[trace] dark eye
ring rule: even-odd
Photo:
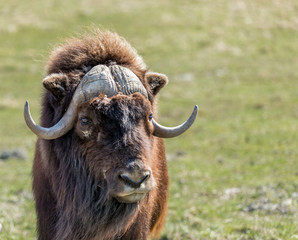
[[[151,121],[153,117],[152,112],[151,115],[150,113],[148,117],[149,121]]]
[[[80,121],[81,125],[84,126],[88,125],[92,123],[91,119],[84,117],[86,118],[81,118]]]

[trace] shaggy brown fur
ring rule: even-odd
[[[142,240],[158,237],[164,223],[167,204],[168,178],[163,140],[152,135],[152,127],[147,119],[151,111],[155,115],[153,103],[157,92],[164,85],[166,80],[152,86],[152,75],[149,83],[146,77],[147,69],[145,65],[134,49],[122,38],[115,33],[98,31],[94,36],[89,36],[83,39],[72,39],[52,53],[47,68],[48,74],[53,74],[44,80],[45,91],[42,105],[41,126],[50,127],[57,123],[66,111],[75,90],[85,73],[94,66],[100,64],[117,64],[127,67],[139,77],[149,94],[149,101],[140,94],[136,93],[129,96],[119,95],[109,98],[101,96],[81,105],[78,114],[78,119],[73,129],[60,138],[50,141],[41,139],[37,140],[33,171],[33,188],[37,210],[39,240],[114,240],[119,239]],[[139,202],[133,203],[120,203],[110,195],[115,190],[114,175],[115,170],[130,163],[133,159],[138,159],[137,163],[148,166],[152,169],[152,173],[157,185]],[[86,116],[92,120],[92,124],[83,131],[79,121],[81,115]],[[88,135],[84,134],[86,129]]]

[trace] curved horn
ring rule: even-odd
[[[44,139],[49,140],[58,138],[62,136],[68,132],[72,127],[75,119],[76,114],[75,113],[76,109],[75,105],[72,101],[67,111],[64,115],[59,122],[52,127],[48,128],[42,127],[36,124],[34,120],[32,118],[30,112],[29,104],[27,100],[24,107],[24,117],[27,125],[31,130],[33,132],[38,136]]]
[[[174,127],[166,127],[159,124],[153,119],[152,118],[153,127],[154,125],[154,130],[153,135],[157,137],[164,138],[170,138],[175,137],[180,135],[190,128],[197,116],[198,112],[199,109],[197,105],[196,105],[189,119],[182,124],[178,126]]]
[[[109,96],[117,95],[118,91],[112,76],[107,66],[101,65],[97,65],[88,72],[83,78],[77,89],[76,89],[70,104],[66,112],[59,122],[53,126],[49,128],[42,127],[36,124],[32,118],[30,112],[29,105],[27,101],[24,107],[24,117],[27,124],[30,129],[38,136],[44,139],[50,140],[58,138],[62,136],[68,132],[72,128],[76,118],[78,105],[84,101],[87,101],[94,97],[99,95],[99,93],[103,93]]]

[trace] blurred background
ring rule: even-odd
[[[0,239],[35,239],[36,232],[34,205],[31,190],[31,169],[36,137],[28,130],[23,119],[23,107],[25,100],[29,99],[34,119],[38,119],[42,88],[41,81],[45,74],[44,67],[50,51],[65,39],[83,34],[91,27],[99,27],[117,32],[124,37],[138,50],[151,70],[166,74],[171,82],[160,92],[159,104],[160,123],[174,126],[184,120],[191,112],[196,103],[200,108],[199,116],[193,127],[185,134],[177,138],[166,140],[166,145],[170,177],[170,192],[167,222],[161,239],[298,239],[298,58],[298,2],[294,0],[153,0],[149,1],[127,0],[66,0],[62,1],[54,0],[0,0],[0,230]]]

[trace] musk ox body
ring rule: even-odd
[[[44,91],[40,126],[36,124],[31,117],[27,102],[24,111],[27,126],[38,136],[33,169],[33,191],[35,195],[39,240],[87,240],[124,239],[139,240],[158,237],[165,220],[167,206],[168,176],[164,146],[162,138],[178,136],[191,126],[197,114],[197,106],[189,119],[184,124],[171,128],[164,127],[156,122],[156,95],[167,82],[166,76],[148,71],[142,59],[126,41],[115,33],[99,31],[95,34],[81,39],[73,39],[53,51],[47,66],[47,75],[43,81]]]

